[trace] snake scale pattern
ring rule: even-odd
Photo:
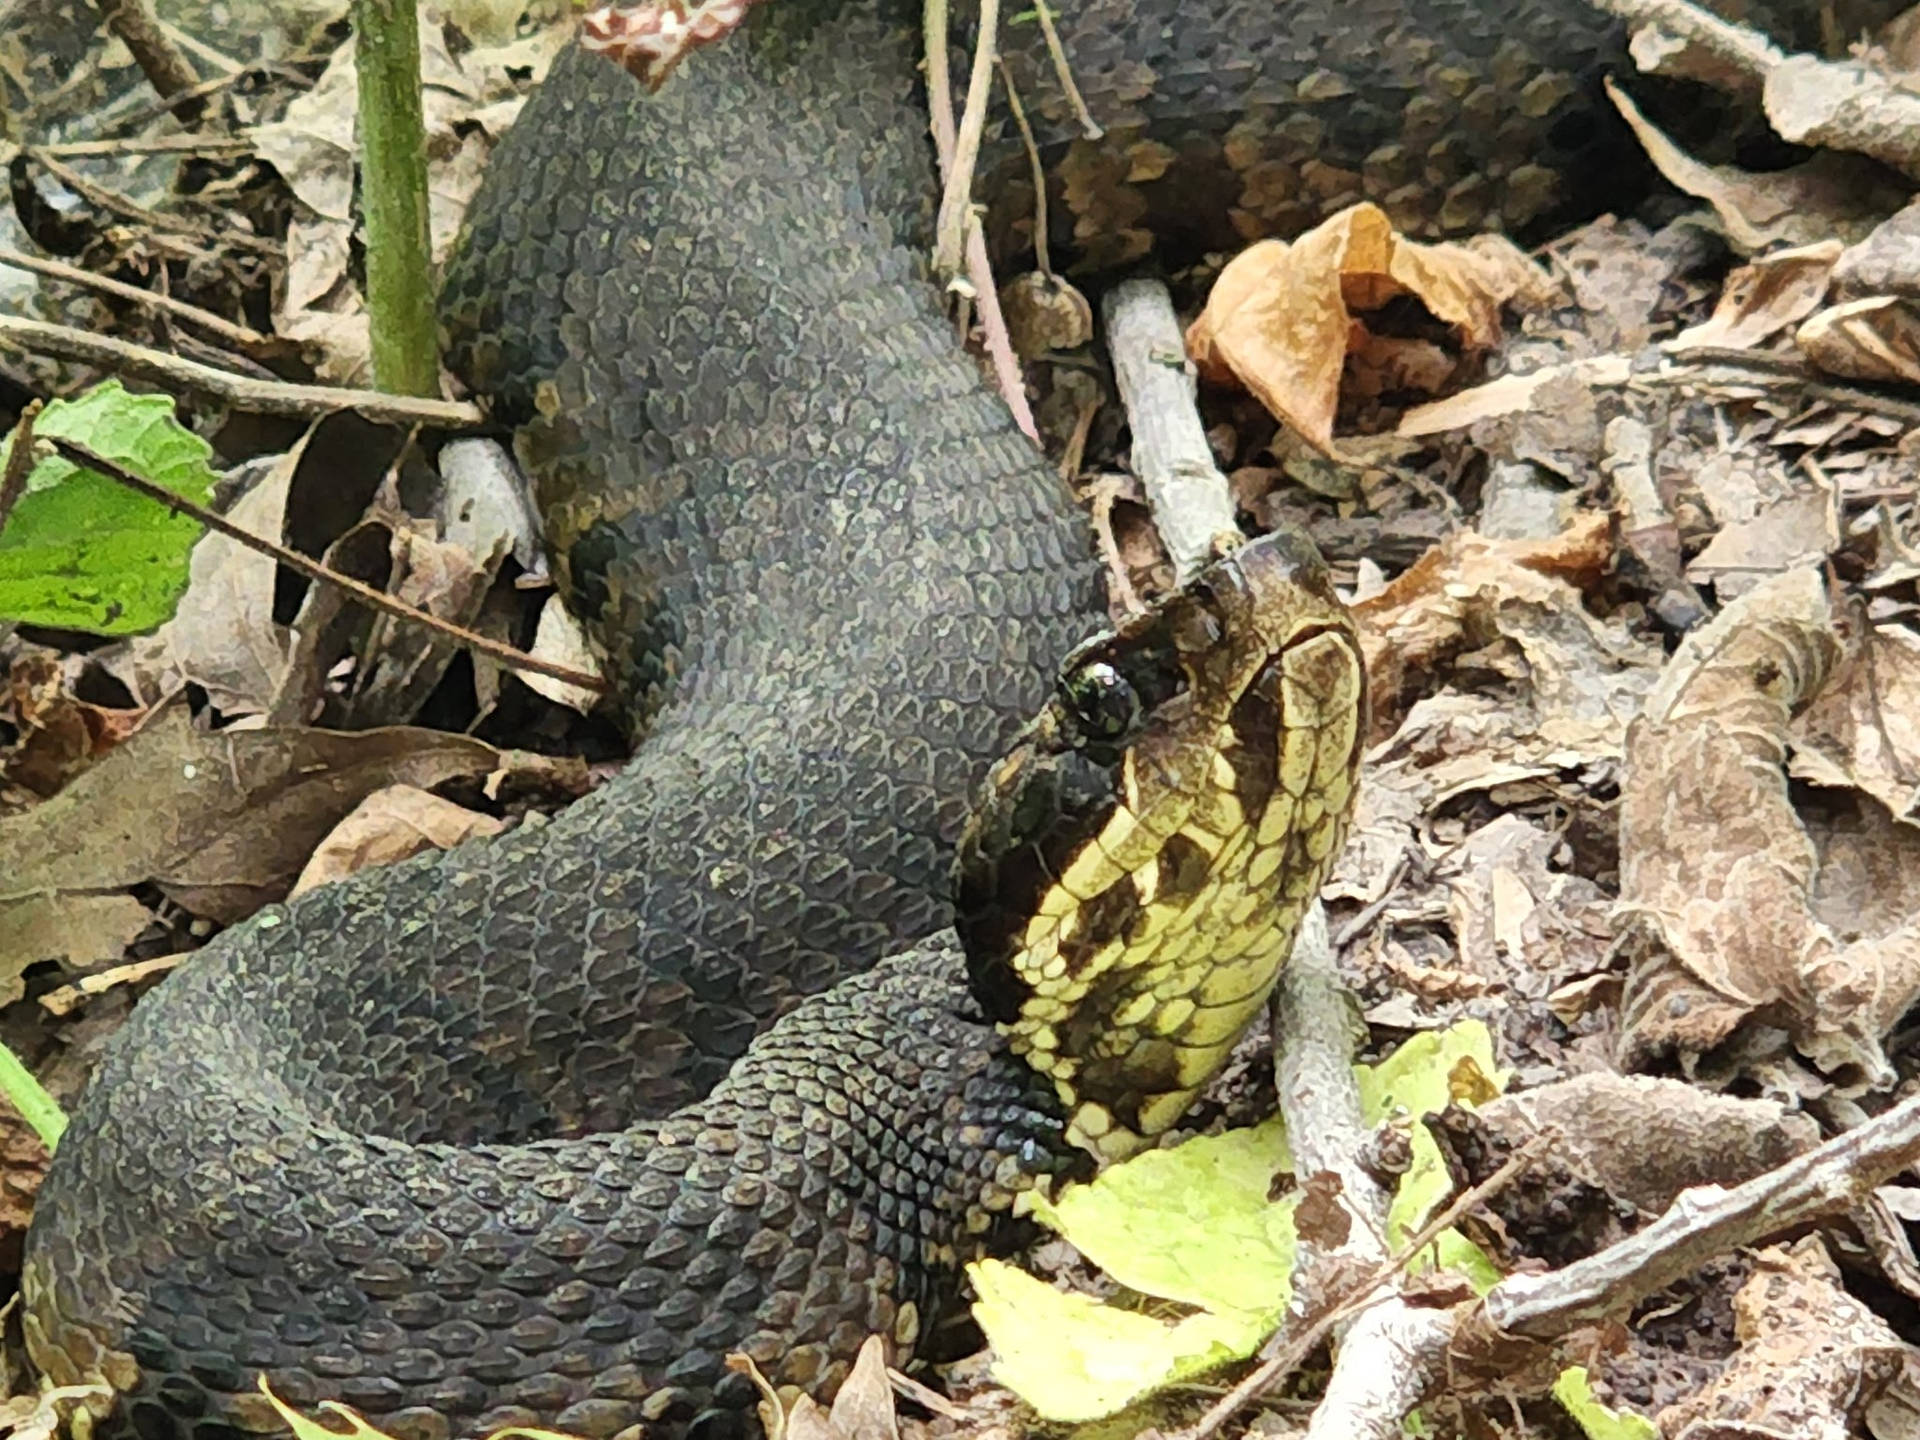
[[[917,9],[893,0],[777,0],[650,99],[604,60],[564,56],[497,156],[443,298],[451,361],[517,428],[561,585],[604,652],[639,747],[627,772],[553,821],[332,885],[229,931],[148,998],[106,1053],[40,1195],[22,1282],[30,1352],[56,1383],[106,1379],[122,1393],[105,1432],[217,1440],[279,1428],[253,1383],[263,1370],[288,1402],[347,1401],[403,1440],[438,1440],[536,1421],[590,1437],[748,1432],[753,1390],[722,1361],[744,1349],[781,1384],[830,1389],[871,1330],[911,1347],[955,1297],[955,1259],[1008,1241],[1014,1191],[1164,1130],[1249,1009],[1340,826],[1358,678],[1337,615],[1305,560],[1270,545],[1055,679],[1099,612],[1081,521],[957,347],[921,265],[935,195],[919,94]],[[1055,232],[1094,265],[1290,227],[1365,195],[1420,232],[1539,221],[1591,202],[1618,134],[1595,104],[1597,71],[1619,57],[1615,28],[1573,0],[1190,0],[1079,0],[1060,15],[1069,62],[1107,137],[1080,137],[1029,27],[1011,25],[1005,47],[1050,167]],[[1166,988],[1134,962],[1210,914],[1253,935],[1203,988]],[[1030,239],[1033,194],[1002,119],[984,152],[995,243],[1009,254]],[[1282,659],[1247,670],[1230,640],[1256,622],[1283,632]],[[960,863],[961,950],[948,880],[975,786],[1000,761]],[[1229,602],[1272,582],[1294,595],[1279,618]],[[1151,792],[1169,774],[1189,788],[1171,810]],[[1278,932],[1242,904],[1263,886]]]

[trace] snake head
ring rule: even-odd
[[[991,772],[961,841],[955,871],[956,920],[976,997],[1027,1061],[1051,1079],[1070,1116],[1069,1137],[1102,1159],[1120,1158],[1175,1124],[1265,999],[1291,948],[1295,930],[1342,841],[1355,792],[1365,698],[1364,668],[1352,624],[1311,541],[1283,531],[1238,547],[1150,609],[1076,648],[1063,665],[1054,695]]]

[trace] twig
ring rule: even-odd
[[[316,582],[336,587],[375,610],[428,628],[514,670],[542,675],[597,693],[604,693],[607,687],[601,678],[545,661],[424,612],[362,582],[332,570],[306,556],[243,529],[226,518],[168,490],[79,443],[58,437],[44,440],[67,460],[106,476],[182,515],[187,515],[228,538]]]
[[[208,332],[244,354],[253,355],[264,351],[274,343],[271,338],[194,305],[73,266],[0,248],[0,265],[31,272],[107,294],[136,305],[161,311]]]
[[[1035,199],[1033,241],[1036,268],[1043,274],[1051,275],[1048,226],[1049,207],[1046,172],[1032,130],[1018,96],[1014,81],[1002,58],[998,63],[1011,114],[1019,131],[1030,166]]]
[[[1026,395],[1024,381],[1001,314],[983,234],[978,225],[968,226],[966,252],[968,277],[978,300],[984,344],[994,369],[996,383],[1019,428],[1037,447],[1041,441]],[[957,144],[953,115],[947,48],[948,14],[946,0],[924,0],[923,16],[930,126],[943,179],[952,175]]]
[[[971,210],[971,192],[988,102],[997,37],[999,0],[979,0],[978,30],[967,95],[950,165],[946,169],[943,192],[938,214],[934,260],[936,276],[944,280],[961,272],[968,231],[978,227]]]
[[[209,240],[258,254],[277,257],[283,254],[284,246],[257,236],[230,229],[218,232],[178,217],[151,210],[116,192],[94,183],[40,147],[27,147],[23,153],[89,202],[161,232]]]
[[[125,43],[153,89],[166,100],[181,96],[197,87],[201,79],[180,48],[172,42],[153,10],[149,0],[97,0],[106,26]],[[180,117],[190,123],[198,117],[199,105],[197,101],[181,104]]]
[[[1183,583],[1212,559],[1216,538],[1224,534],[1239,535],[1230,492],[1215,462],[1195,405],[1195,383],[1169,293],[1160,281],[1136,278],[1113,288],[1103,299],[1103,310],[1118,387],[1127,410],[1133,438],[1132,465],[1149,498],[1179,582]]]
[[[34,425],[45,403],[37,398],[28,402],[21,412],[14,429],[4,471],[0,473],[0,528],[4,526],[14,507],[24,493],[26,484],[36,463],[34,448]]]
[[[252,413],[311,419],[350,409],[377,423],[423,424],[449,428],[473,427],[486,421],[478,406],[459,402],[389,395],[374,391],[263,380],[238,375],[146,347],[62,325],[0,314],[0,346],[87,364],[156,383],[174,391],[208,396]]]
[[[1534,1135],[1482,1183],[1464,1192],[1409,1240],[1408,1244],[1345,1299],[1327,1310],[1280,1351],[1249,1374],[1187,1431],[1177,1432],[1173,1440],[1210,1440],[1237,1412],[1297,1368],[1340,1323],[1373,1304],[1376,1292],[1395,1278],[1443,1232],[1514,1181],[1551,1142],[1558,1139],[1557,1134],[1544,1131]]]
[[[1074,79],[1047,0],[1034,0],[1035,15],[1041,29],[1056,74],[1087,140],[1103,139],[1104,132],[1092,116]]]
[[[63,158],[81,158],[128,155],[183,154],[198,157],[234,156],[254,153],[255,145],[247,139],[190,134],[146,137],[112,138],[50,143],[40,147],[41,153]],[[226,76],[198,88],[218,88],[232,83]]]
[[[1488,1293],[1481,1305],[1485,1320],[1500,1333],[1547,1341],[1622,1311],[1687,1276],[1707,1260],[1813,1220],[1845,1212],[1864,1202],[1876,1188],[1920,1159],[1920,1096],[1913,1096],[1871,1120],[1766,1173],[1730,1189],[1709,1186],[1683,1192],[1656,1222],[1602,1251],[1547,1274],[1510,1276]]]

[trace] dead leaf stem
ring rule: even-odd
[[[1010,111],[1018,129],[1029,161],[1034,192],[1033,240],[1036,268],[1043,274],[1051,276],[1048,227],[1048,197],[1046,173],[1030,126],[1011,74],[1002,57],[998,64]]]
[[[1067,56],[1055,25],[1051,7],[1046,0],[1035,0],[1034,13],[1042,32],[1055,73],[1087,139],[1096,140],[1103,138],[1105,132],[1092,116],[1073,78]]]
[[[0,313],[0,346],[92,365],[159,384],[175,392],[209,396],[251,413],[314,419],[348,409],[378,423],[425,424],[451,428],[479,426],[486,417],[474,404],[385,394],[377,391],[263,380],[239,375],[159,350],[72,327]]]
[[[163,312],[210,333],[248,358],[257,358],[275,344],[271,338],[190,303],[55,261],[32,256],[0,247],[0,264],[97,291],[148,309]]]
[[[247,531],[220,515],[167,490],[81,444],[54,437],[45,442],[72,463],[105,475],[178,513],[193,518],[244,547],[264,555],[311,580],[338,588],[377,611],[426,627],[513,670],[543,675],[600,694],[608,689],[602,678],[548,662],[429,614],[283,546]]]
[[[4,472],[0,472],[0,529],[4,526],[13,508],[24,493],[26,483],[36,462],[34,446],[34,424],[45,402],[35,398],[23,408],[13,433],[13,443],[8,455]]]
[[[979,0],[978,30],[966,98],[950,162],[946,168],[936,231],[935,270],[938,277],[951,277],[961,273],[967,232],[976,225],[971,208],[972,186],[986,114],[996,48],[999,11],[998,0]]]

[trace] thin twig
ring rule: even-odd
[[[161,311],[208,332],[244,354],[254,355],[273,345],[272,338],[186,302],[62,263],[0,248],[0,265],[39,274],[115,297],[136,305]]]
[[[951,164],[947,169],[936,229],[935,271],[942,280],[961,273],[968,229],[978,228],[971,209],[972,186],[990,93],[999,11],[998,0],[979,0],[978,30],[967,95],[956,138]]]
[[[146,347],[62,325],[0,314],[0,346],[87,364],[156,383],[174,391],[209,396],[246,412],[311,419],[350,409],[375,422],[461,428],[484,424],[484,414],[474,405],[443,400],[388,395],[375,391],[262,380],[235,374]]]
[[[285,252],[283,244],[232,229],[216,232],[205,226],[144,207],[125,196],[96,184],[40,147],[26,147],[23,153],[89,202],[158,231],[221,243],[262,255],[281,256]]]
[[[201,77],[161,25],[149,0],[97,0],[104,20],[110,30],[125,43],[151,86],[161,97],[170,99],[186,94],[198,86]],[[190,122],[197,117],[198,102],[187,102],[181,117]]]
[[[1398,1275],[1443,1232],[1512,1183],[1558,1137],[1557,1132],[1541,1131],[1519,1148],[1486,1180],[1465,1192],[1410,1239],[1407,1245],[1342,1302],[1331,1307],[1281,1350],[1253,1371],[1223,1397],[1190,1429],[1176,1433],[1175,1440],[1210,1440],[1237,1412],[1298,1367],[1342,1322],[1370,1305],[1377,1292]]]
[[[968,277],[979,302],[983,340],[995,374],[996,383],[1019,428],[1036,446],[1040,444],[1037,427],[1026,396],[1024,380],[1001,314],[983,233],[977,224],[969,227],[966,254]],[[957,147],[948,65],[947,40],[949,17],[946,0],[924,0],[923,17],[930,127],[943,180],[953,173]]]
[[[34,442],[34,425],[44,405],[43,401],[37,398],[28,402],[18,417],[4,471],[0,473],[0,528],[4,526],[14,507],[24,493],[26,483],[35,465]]]
[[[1003,58],[998,63],[1011,114],[1019,131],[1030,165],[1035,199],[1033,240],[1036,268],[1043,274],[1051,276],[1048,224],[1049,205],[1046,172],[1031,128],[1019,99],[1012,75]]]
[[[1073,77],[1066,53],[1055,26],[1051,8],[1046,0],[1034,0],[1035,15],[1041,29],[1057,77],[1087,140],[1103,139],[1104,131],[1093,118]]]
[[[397,618],[421,625],[513,670],[543,675],[600,694],[608,688],[602,678],[548,662],[426,613],[360,581],[338,573],[300,553],[249,532],[220,515],[174,493],[77,442],[61,438],[49,438],[44,441],[70,462],[104,475],[176,512],[190,517],[252,551],[268,557],[311,580],[336,587],[370,607]]]
[[[198,157],[220,157],[252,154],[255,148],[254,143],[244,138],[191,135],[113,138],[51,143],[39,147],[42,154],[65,158],[79,158],[165,154],[183,154]],[[216,88],[232,83],[226,76],[207,84]]]

